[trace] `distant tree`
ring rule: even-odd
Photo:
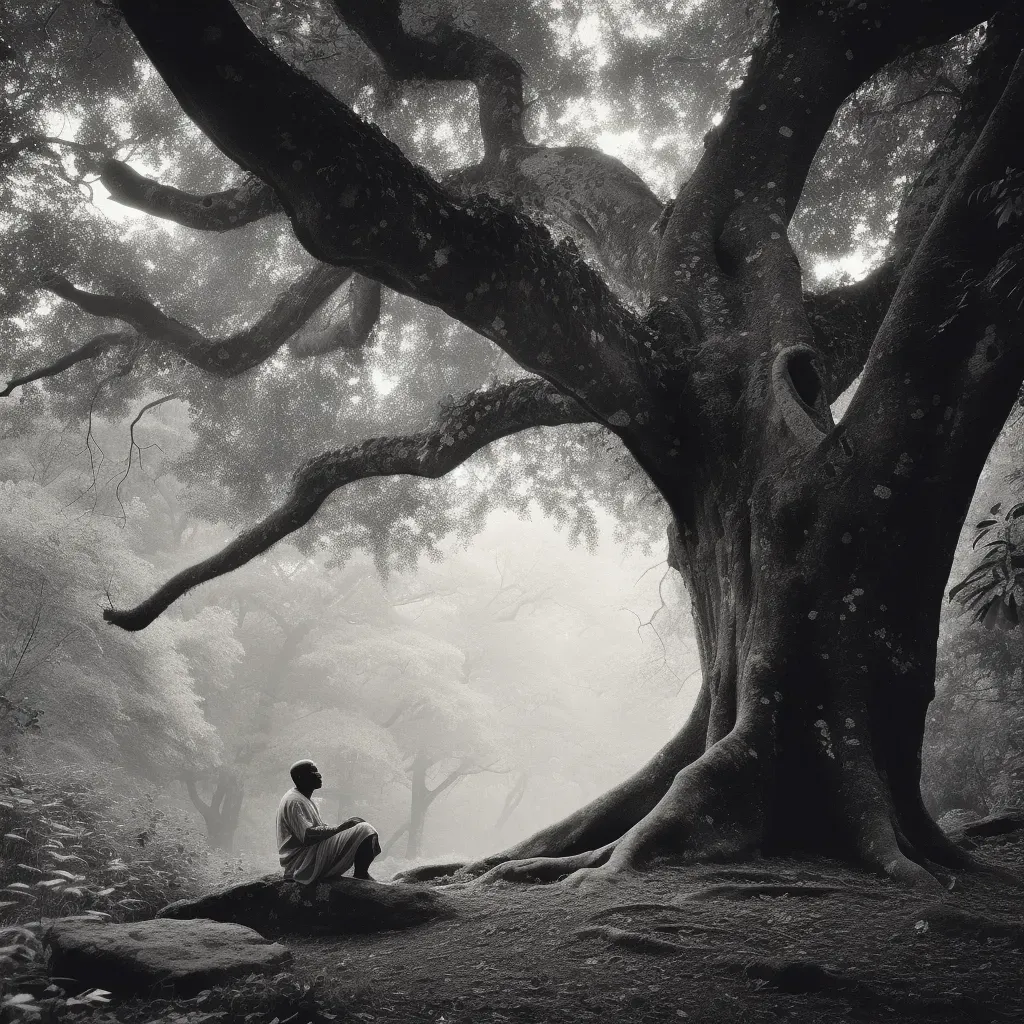
[[[404,783],[409,789],[408,818],[384,845],[389,849],[404,836],[406,857],[414,858],[420,855],[427,814],[434,802],[460,780],[493,759],[495,708],[486,696],[468,686],[464,671],[465,655],[457,646],[428,634],[397,615],[387,606],[388,618],[372,621],[342,618],[332,628],[321,630],[303,664],[307,682],[300,691],[306,701],[350,712],[356,710],[381,728],[402,755]],[[337,739],[344,745],[343,733]]]
[[[208,720],[216,727],[225,751],[219,763],[205,771],[186,773],[182,780],[193,804],[203,818],[211,847],[232,851],[243,814],[247,788],[254,780],[262,786],[269,752],[288,734],[289,722],[309,717],[302,701],[308,685],[301,679],[301,662],[310,634],[336,617],[352,613],[351,594],[372,567],[363,564],[328,573],[319,564],[285,546],[254,576],[236,577],[202,593],[205,605],[191,608],[182,629],[189,630],[209,616],[218,619],[223,646],[232,648],[232,657],[216,664],[211,657],[195,669]],[[277,781],[287,780],[287,765],[277,765]],[[349,738],[341,732],[329,746],[345,745]]]
[[[642,721],[661,698],[678,697],[680,688],[674,673],[682,664],[674,643],[688,631],[679,627],[665,647],[658,632],[668,608],[656,605],[652,622],[621,605],[634,578],[621,568],[619,555],[568,551],[553,542],[548,531],[508,515],[494,516],[471,549],[448,551],[441,565],[424,564],[414,573],[394,577],[389,586],[398,607],[415,620],[417,628],[457,647],[464,654],[466,684],[492,702],[497,755],[487,773],[479,773],[471,788],[477,795],[486,783],[499,804],[494,811],[496,827],[502,827],[530,792],[523,811],[528,819],[546,815],[550,798],[570,792],[590,794],[631,770],[636,751],[607,741],[609,724],[631,715]],[[605,591],[580,588],[580,574],[585,568],[590,578],[619,582]],[[644,591],[658,592],[658,576],[648,572]],[[690,652],[690,666],[699,677],[695,650]]]
[[[1019,297],[1024,219],[1004,199],[1024,161],[1020,3],[947,0],[786,1],[602,10],[608,50],[588,77],[565,13],[538,6],[378,2],[233,7],[228,1],[117,0],[113,8],[68,14],[60,74],[30,74],[41,46],[33,4],[13,7],[12,128],[4,159],[51,169],[56,182],[37,198],[15,173],[6,188],[15,215],[7,309],[48,323],[38,344],[21,338],[14,386],[65,373],[95,394],[127,378],[163,381],[171,364],[193,397],[231,392],[226,380],[268,363],[260,409],[213,400],[199,429],[242,443],[252,459],[224,458],[217,477],[264,506],[275,458],[331,434],[354,352],[366,350],[385,288],[437,309],[488,340],[531,376],[512,377],[509,366],[426,312],[427,337],[407,341],[424,358],[401,403],[388,407],[385,381],[367,403],[387,423],[383,436],[353,414],[345,445],[305,461],[286,501],[217,554],[178,574],[134,608],[107,610],[109,622],[139,631],[195,585],[231,571],[311,521],[332,493],[357,481],[393,475],[443,477],[492,442],[532,427],[598,424],[626,449],[672,516],[670,563],[688,583],[705,682],[688,724],[645,768],[588,807],[475,868],[502,863],[508,877],[625,870],[664,854],[737,857],[774,849],[835,849],[907,883],[935,884],[927,865],[967,866],[927,813],[920,795],[920,748],[933,687],[939,612],[960,528],[981,469],[1024,380]],[[260,267],[281,294],[249,327],[212,310],[253,280],[228,259],[189,295],[180,265],[166,285],[181,315],[163,312],[124,252],[155,252],[154,236],[113,238],[81,213],[80,191],[98,178],[119,202],[209,234],[248,222],[267,245]],[[116,10],[193,125],[250,176],[200,196],[200,157],[170,187],[147,178],[126,161],[151,140],[154,157],[180,126],[156,83],[121,105],[91,99],[128,95],[143,75],[127,56],[98,71],[82,39],[123,41]],[[342,502],[353,535],[387,561],[386,549],[415,550],[454,525],[454,515],[424,515],[422,492],[375,485]],[[599,149],[552,136],[546,126],[588,100],[591,87],[625,125],[644,127],[643,171],[664,170],[675,199],[663,204],[640,175]],[[886,256],[862,281],[809,292],[793,245],[802,227],[806,252],[856,240],[862,221]],[[577,534],[592,529],[593,460],[577,451],[598,437],[591,427],[579,443],[533,449],[583,470],[570,487],[532,461]],[[411,398],[461,351],[476,390],[443,400],[436,426],[416,429],[424,404]],[[406,81],[431,82],[412,115],[443,91],[450,115],[414,118],[391,139],[365,116],[393,127],[406,107],[394,98]],[[47,127],[52,98],[60,111],[83,110],[75,140],[55,139]],[[64,338],[85,312],[102,319],[102,332],[69,352]],[[281,209],[313,265],[265,224]],[[465,84],[477,88],[479,136],[467,137]],[[528,107],[524,64],[554,98]],[[402,151],[425,134],[434,177]],[[301,388],[284,348],[317,361]],[[859,386],[838,426],[829,407],[858,378]],[[445,167],[438,138],[478,161]],[[345,284],[322,331],[313,320]],[[390,495],[389,530],[380,530],[380,494]],[[802,201],[816,204],[819,217],[793,221]],[[693,140],[705,134],[703,150],[680,143],[679,120]],[[91,38],[82,26],[91,16],[107,21]],[[58,297],[35,309],[37,286]],[[197,156],[210,148],[185,128]],[[344,533],[328,512],[323,530]],[[321,60],[339,58],[316,80]]]

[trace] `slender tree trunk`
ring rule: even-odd
[[[204,819],[210,848],[229,853],[233,852],[235,834],[237,830],[244,800],[244,782],[233,769],[224,767],[219,770],[213,794],[208,803],[201,798],[195,778],[186,778],[185,783],[191,800]]]
[[[496,831],[501,829],[518,807],[525,795],[529,779],[529,774],[526,770],[518,774],[515,782],[507,794],[500,812],[494,826]]]
[[[407,833],[406,855],[410,860],[419,857],[421,852],[426,815],[433,796],[426,786],[426,775],[429,765],[426,757],[421,754],[414,759],[411,776],[410,818]]]

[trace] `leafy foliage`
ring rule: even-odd
[[[83,767],[65,766],[58,779],[6,762],[0,784],[0,818],[3,873],[0,921],[16,923],[81,913],[115,921],[128,921],[150,917],[176,893],[193,892],[205,861],[187,817],[159,801],[152,789],[141,789],[121,772],[111,776]]]
[[[969,573],[949,591],[949,599],[958,601],[972,613],[973,621],[980,622],[988,628],[1014,629],[1020,624],[1019,608],[1024,597],[1024,553],[1021,549],[1022,540],[1020,519],[1024,516],[1024,502],[1013,504],[1000,518],[1002,503],[997,503],[991,507],[989,515],[975,523],[972,550],[978,551],[980,557]]]

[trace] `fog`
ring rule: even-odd
[[[458,778],[430,804],[416,859],[475,856],[496,851],[573,811],[631,773],[660,747],[683,722],[701,682],[695,645],[676,629],[684,610],[679,584],[654,554],[623,555],[605,522],[595,549],[573,548],[545,520],[496,513],[469,546],[445,550],[441,559],[382,581],[371,575],[356,588],[373,592],[386,624],[369,623],[344,610],[328,615],[323,634],[281,682],[285,694],[317,686],[317,695],[278,704],[267,732],[267,750],[253,763],[236,850],[270,865],[277,859],[270,825],[278,798],[289,785],[286,766],[303,756],[316,760],[325,777],[317,800],[328,822],[357,814],[377,825],[387,856],[381,867],[395,870],[409,862],[408,833],[389,841],[409,821],[413,763],[418,754],[428,761],[425,783],[430,790]],[[327,574],[325,602],[337,601],[339,580]],[[242,585],[259,601],[258,569]],[[333,690],[312,682],[322,672]]]
[[[192,442],[181,411],[168,402],[133,428],[145,461],[126,477],[123,464],[108,468],[96,452],[116,451],[129,426],[123,419],[95,418],[88,450],[39,411],[3,458],[3,512],[11,542],[5,547],[5,751],[24,771],[55,779],[63,770],[88,770],[117,792],[119,812],[133,829],[138,799],[163,810],[215,863],[267,872],[277,866],[273,818],[293,761],[312,757],[325,777],[316,801],[328,823],[358,814],[379,828],[385,873],[425,859],[492,853],[569,813],[637,770],[683,723],[700,684],[698,656],[682,580],[666,565],[664,536],[642,528],[632,533],[594,504],[585,537],[528,502],[516,511],[491,509],[461,538],[454,529],[431,549],[391,565],[330,545],[281,545],[235,572],[193,591],[171,613],[140,634],[112,630],[99,618],[102,606],[143,593],[174,571],[215,551],[233,531],[228,524],[187,517],[188,487],[174,474],[174,463]],[[480,488],[473,475],[454,485],[465,492]]]

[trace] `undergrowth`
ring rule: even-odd
[[[103,921],[124,922],[151,918],[168,902],[198,893],[237,871],[237,864],[210,854],[187,814],[161,805],[156,794],[134,780],[122,779],[116,772],[66,765],[45,774],[2,761],[0,765],[0,1020],[57,1021],[103,1004],[108,996],[98,990],[70,994],[48,977],[42,934],[49,919],[74,916]]]

